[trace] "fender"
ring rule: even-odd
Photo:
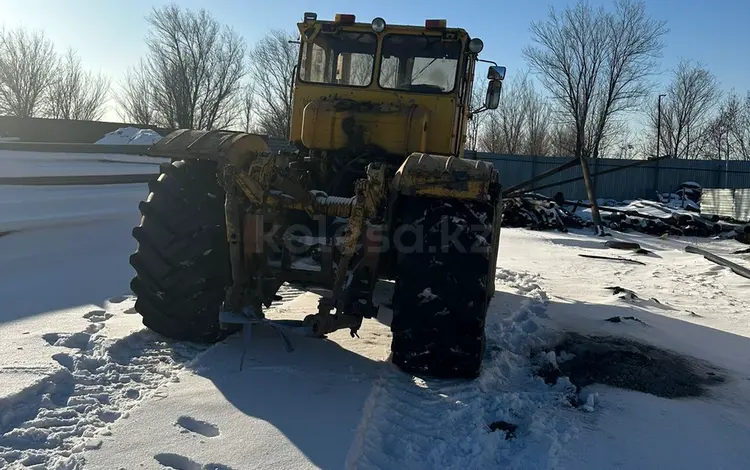
[[[178,159],[206,159],[218,161],[224,159],[241,169],[258,154],[270,154],[270,149],[266,141],[266,136],[232,131],[211,131],[180,129],[170,133],[151,146],[146,152],[148,156]]]
[[[431,197],[438,199],[447,199],[451,198],[468,201],[478,201],[487,202],[492,207],[492,238],[490,242],[490,261],[487,277],[487,298],[493,298],[495,291],[494,280],[496,271],[503,211],[503,205],[498,173],[493,164],[485,161],[448,156],[419,153],[412,153],[404,162],[393,177],[390,187],[390,209],[397,207],[396,200],[401,196]]]
[[[492,201],[496,199],[495,193],[497,186],[498,174],[492,163],[480,160],[466,159],[453,156],[434,155],[423,153],[411,153],[396,172],[392,180],[390,189],[392,196],[402,195],[419,197],[452,198],[461,200]]]

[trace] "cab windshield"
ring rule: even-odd
[[[453,91],[455,84],[462,43],[457,40],[445,41],[439,36],[424,36],[391,34],[384,37],[382,48],[382,58],[379,81],[381,87],[391,89],[415,92],[438,93],[449,93]]]
[[[374,33],[356,32],[338,32],[334,33],[320,32],[312,42],[304,42],[301,61],[299,68],[299,76],[302,81],[322,84],[367,87],[372,81],[374,59],[377,47],[377,37]]]

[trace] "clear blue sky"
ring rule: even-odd
[[[525,65],[520,51],[530,42],[529,25],[531,21],[545,18],[550,4],[562,7],[573,0],[464,1],[382,0],[357,1],[335,0],[304,1],[298,0],[184,0],[176,3],[189,8],[206,7],[221,21],[232,26],[250,42],[255,41],[271,28],[292,30],[304,11],[316,11],[320,18],[332,18],[335,13],[355,13],[360,21],[369,21],[376,16],[382,16],[389,23],[408,23],[421,24],[425,18],[447,18],[449,25],[464,27],[473,36],[483,38],[486,48],[481,55],[508,67],[508,77]],[[9,27],[20,25],[35,29],[43,29],[60,50],[70,46],[78,50],[86,66],[104,72],[116,82],[127,67],[135,63],[145,50],[143,40],[146,30],[144,17],[153,7],[169,2],[152,0],[0,0],[0,24]],[[673,67],[680,56],[704,62],[717,76],[724,89],[734,88],[743,93],[750,89],[750,0],[647,0],[647,8],[653,17],[668,21],[669,32],[663,62],[664,70]],[[590,0],[592,4],[611,5],[609,0]],[[117,118],[112,112],[104,118]]]

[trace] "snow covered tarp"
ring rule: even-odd
[[[120,128],[114,131],[108,133],[96,142],[96,144],[113,145],[151,145],[159,141],[163,137],[159,134],[151,129],[142,129],[131,127],[124,128]]]

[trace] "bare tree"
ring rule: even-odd
[[[79,56],[70,48],[62,59],[56,72],[56,78],[50,87],[46,115],[54,119],[99,120],[104,113],[110,85],[109,80],[101,74],[97,75],[84,71]]]
[[[528,76],[528,72],[523,72],[506,85],[503,94],[501,105],[498,109],[486,114],[486,120],[483,124],[479,137],[479,146],[488,151],[510,154],[525,155],[547,155],[551,152],[550,140],[552,110],[545,99],[534,87]]]
[[[724,160],[737,159],[750,160],[750,91],[744,99],[733,89],[722,102],[714,118],[708,122],[705,130],[702,134],[697,146],[697,153],[700,158]]]
[[[480,146],[479,144],[480,132],[488,117],[488,112],[482,112],[471,115],[467,128],[467,143],[466,148],[473,150],[478,150]],[[481,79],[475,78],[472,89],[469,106],[471,111],[481,108],[484,104],[486,91],[485,85],[486,81]],[[494,150],[484,150],[493,152]]]
[[[605,16],[603,10],[592,11],[586,4],[580,2],[573,8],[569,8],[559,13],[551,6],[547,20],[543,22],[532,22],[531,33],[536,46],[530,46],[524,49],[523,53],[531,68],[561,107],[566,110],[575,129],[575,145],[574,152],[576,156],[583,156],[584,152],[586,125],[590,118],[598,77],[604,60],[605,28]]]
[[[648,77],[656,71],[658,65],[655,59],[663,48],[662,38],[667,30],[664,22],[653,20],[646,15],[644,2],[635,0],[615,0],[614,12],[606,12],[603,8],[594,9],[581,0],[573,7],[567,8],[559,13],[552,7],[546,21],[532,23],[531,30],[535,45],[523,49],[531,69],[535,72],[561,108],[567,111],[576,129],[575,155],[597,157],[610,120],[617,114],[636,109],[649,90]]]
[[[526,129],[525,133],[524,154],[531,155],[544,156],[549,155],[551,149],[550,140],[552,109],[547,103],[545,98],[538,92],[530,82],[528,82],[525,92]]]
[[[564,111],[552,110],[551,115],[549,137],[550,154],[557,156],[576,156],[577,130],[576,125]],[[627,132],[627,121],[621,120],[610,120],[607,125],[600,141],[601,156],[606,155],[611,148],[623,145],[628,140],[625,136]],[[592,129],[596,124],[596,119],[591,119],[587,125],[583,147],[583,157],[590,158],[595,133]]]
[[[553,123],[549,138],[550,144],[550,155],[557,156],[571,157],[575,156],[576,138],[577,133],[575,126],[568,118],[556,121],[553,121]]]
[[[598,127],[601,121],[601,114],[605,112],[604,107],[596,105],[592,114],[593,118],[587,123],[584,149],[586,150],[585,156],[589,158],[602,158],[607,155],[613,148],[617,148],[620,144],[628,139],[629,129],[628,122],[631,115],[613,115],[608,118],[603,128]],[[597,98],[595,104],[601,99]]]
[[[147,72],[147,67],[142,59],[139,66],[131,68],[126,72],[124,85],[121,91],[116,98],[119,108],[118,113],[121,119],[129,123],[147,125],[157,125],[157,114],[151,94],[152,89]]]
[[[683,59],[678,63],[677,67],[672,73],[673,77],[666,90],[666,96],[662,102],[661,129],[661,145],[667,153],[677,158],[689,158],[688,153],[692,145],[694,151],[697,141],[703,136],[712,113],[715,109],[720,97],[718,82],[714,75],[701,64],[695,64],[688,60]],[[659,122],[658,107],[655,103],[649,111],[649,126],[651,130],[652,140],[657,134],[657,127]]]
[[[614,12],[607,12],[602,8],[595,9],[583,0],[579,0],[575,6],[566,8],[560,13],[551,7],[547,20],[532,23],[531,32],[535,45],[525,48],[523,52],[530,66],[557,102],[560,108],[566,111],[575,130],[575,155],[581,159],[581,166],[589,198],[593,204],[592,213],[598,233],[601,222],[586,156],[598,157],[605,135],[610,134],[621,126],[613,126],[611,122],[616,115],[635,109],[648,91],[648,77],[658,69],[656,59],[664,46],[661,40],[667,31],[665,23],[653,20],[646,15],[643,0],[615,0]]]
[[[42,113],[47,97],[47,91],[54,79],[57,60],[52,42],[41,32],[31,33],[21,28],[10,30],[0,30],[0,114],[22,117],[33,117]]]
[[[525,143],[525,127],[527,118],[528,78],[526,74],[517,76],[504,87],[501,106],[494,110],[489,112],[488,123],[484,127],[479,138],[482,148],[493,148],[493,151],[508,154],[521,154]]]
[[[367,86],[370,82],[372,78],[374,65],[374,56],[369,54],[351,54],[349,83],[352,85],[361,86]]]
[[[478,148],[484,151],[492,153],[508,153],[503,138],[503,132],[501,120],[497,113],[488,113],[481,128],[478,138]]]
[[[137,88],[142,85],[148,86],[149,109],[153,109],[156,122],[165,127],[203,129],[209,130],[229,127],[239,116],[238,102],[241,91],[241,80],[246,74],[245,54],[247,49],[244,41],[233,29],[221,25],[205,8],[198,11],[184,10],[173,4],[154,9],[147,18],[150,29],[146,39],[148,50],[147,56],[124,84],[125,96],[119,99],[126,115],[144,117],[141,110],[127,108],[134,103],[140,104],[136,94],[143,91]]]
[[[242,96],[242,104],[241,108],[242,112],[241,123],[241,129],[245,132],[251,132],[254,127],[253,119],[254,107],[254,102],[255,98],[254,93],[254,88],[252,84],[246,84],[243,89]]]
[[[389,58],[383,58],[380,64],[380,68],[378,80],[381,86],[389,88],[396,88],[399,72],[399,60],[394,57]],[[484,95],[482,94],[478,106],[481,106],[484,100]],[[479,83],[475,80],[473,91],[476,91],[477,84]],[[475,99],[473,95],[471,99]],[[470,109],[476,109],[475,107]]]
[[[504,91],[503,102],[501,106],[493,113],[498,117],[501,134],[500,138],[501,144],[504,153],[513,154],[518,154],[522,153],[525,138],[524,132],[527,116],[527,96],[528,78],[525,74],[515,78]]]
[[[256,109],[257,125],[263,132],[275,137],[289,138],[292,113],[292,88],[294,69],[297,63],[298,46],[296,42],[297,35],[279,30],[272,30],[253,47],[250,53],[250,71],[257,95]]]
[[[653,88],[647,79],[658,70],[659,64],[658,60],[664,47],[663,38],[668,32],[665,22],[652,19],[647,14],[644,1],[639,0],[615,0],[615,12],[605,15],[604,60],[602,71],[603,79],[600,83],[598,91],[601,95],[598,108],[592,156],[596,159],[599,155],[600,148],[608,130],[611,131],[619,126],[608,126],[609,121],[626,112],[636,109]]]
[[[750,91],[748,91],[743,101],[738,99],[738,109],[732,129],[732,135],[735,145],[735,150],[739,158],[746,160],[750,160]]]
[[[727,146],[730,155],[736,159],[746,159],[750,158],[748,145],[750,136],[750,93],[744,99],[733,89],[727,97],[720,109],[720,117],[723,119],[727,133]]]

